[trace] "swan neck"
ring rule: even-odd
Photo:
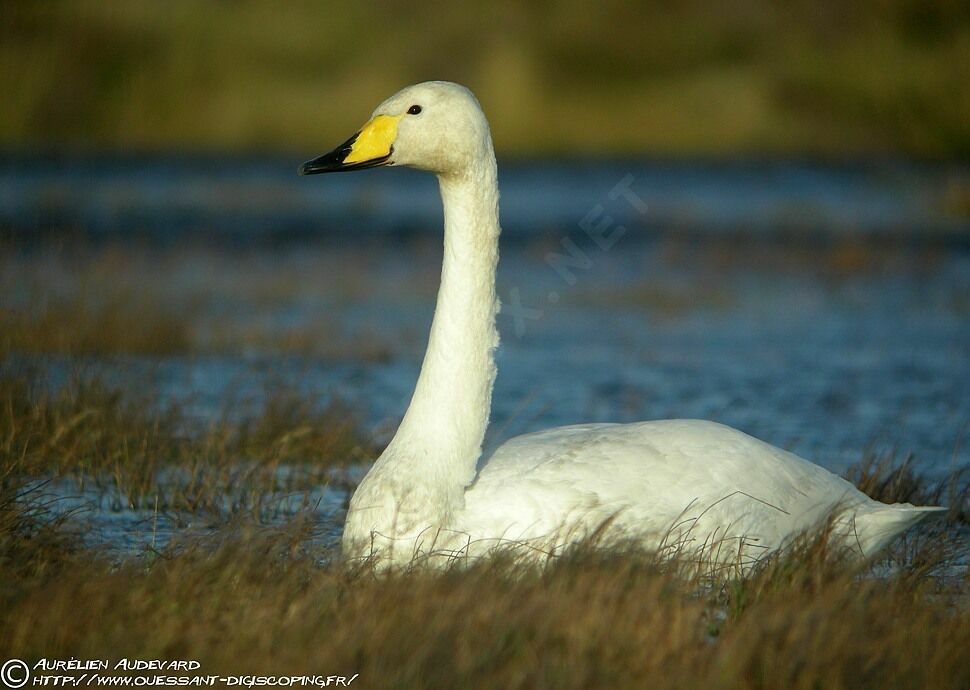
[[[499,233],[497,177],[494,155],[489,148],[478,163],[459,175],[438,176],[444,212],[444,246],[441,279],[428,346],[412,400],[396,436],[384,455],[419,472],[420,480],[445,495],[450,508],[460,507],[465,487],[473,481],[489,417],[492,389],[496,373],[493,354],[498,342],[495,320],[497,311],[495,284]]]

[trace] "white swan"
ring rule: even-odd
[[[594,532],[639,540],[652,549],[676,543],[681,548],[705,550],[709,559],[747,566],[840,508],[837,529],[847,544],[868,557],[935,508],[879,504],[823,468],[726,426],[706,421],[678,420],[568,426],[517,437],[505,443],[478,469],[496,371],[492,353],[497,345],[495,276],[500,232],[496,165],[488,123],[472,92],[449,82],[429,82],[407,87],[381,104],[358,133],[332,152],[303,164],[303,175],[405,164],[437,175],[444,211],[444,249],[441,282],[428,346],[413,397],[397,433],[360,484],[351,500],[342,541],[346,556],[375,558],[382,565],[407,564],[423,556],[476,556],[507,544],[527,545],[526,552],[549,553]]]

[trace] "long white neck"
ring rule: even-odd
[[[428,346],[413,397],[398,431],[374,468],[405,482],[411,478],[432,492],[445,514],[462,507],[464,490],[474,479],[490,411],[492,389],[496,372],[492,353],[499,343],[495,323],[497,307],[495,284],[499,234],[497,172],[490,141],[480,156],[463,174],[438,177],[444,210],[444,252],[440,286]]]

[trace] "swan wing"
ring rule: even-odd
[[[818,523],[834,508],[875,503],[846,481],[812,463],[722,424],[697,420],[668,420],[623,424],[593,424],[562,427],[512,438],[497,449],[485,464],[467,493],[463,524],[471,535],[501,535],[511,540],[534,539],[566,529],[583,536],[608,521],[630,534],[654,533],[660,541],[675,533],[698,546],[717,540],[743,538],[752,554],[780,546],[786,538]]]

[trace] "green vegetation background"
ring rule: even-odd
[[[427,3],[394,1],[368,3],[179,0],[3,1],[0,17],[0,148],[9,150],[98,149],[253,151],[304,151],[328,148],[350,134],[383,98],[407,83],[434,78],[461,81],[476,91],[490,116],[498,149],[504,154],[629,154],[694,155],[783,154],[830,156],[885,154],[965,160],[970,152],[970,3],[959,0],[821,0],[704,2],[604,1]]]

